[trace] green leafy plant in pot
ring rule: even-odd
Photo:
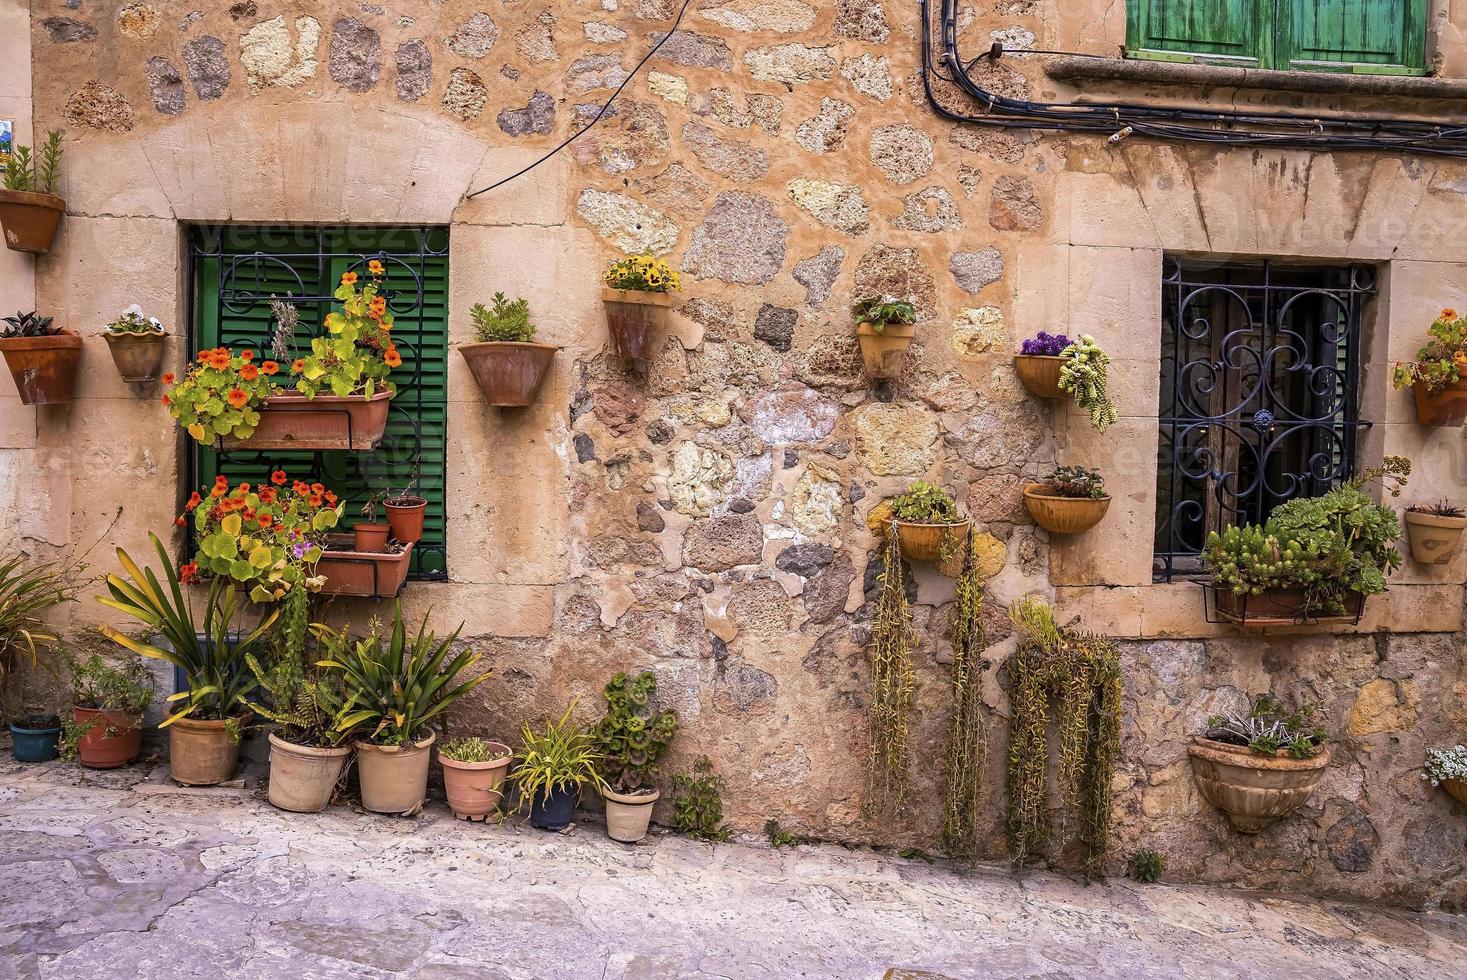
[[[58,633],[45,622],[45,614],[53,606],[73,600],[77,591],[74,579],[80,567],[62,562],[38,560],[20,554],[0,561],[0,684],[9,679],[12,688],[19,661],[23,658],[33,667],[40,666],[59,641]],[[18,761],[46,761],[56,757],[61,730],[59,720],[47,711],[31,712],[28,704],[19,712],[9,712],[13,751]]]
[[[614,675],[602,691],[608,711],[593,731],[593,747],[600,756],[598,767],[606,783],[602,793],[606,807],[607,831],[613,840],[633,844],[646,836],[653,807],[660,795],[654,783],[659,763],[677,729],[677,716],[673,710],[655,710],[656,677],[650,670],[631,677],[622,671]]]
[[[521,748],[510,776],[518,791],[520,804],[528,808],[530,823],[537,828],[552,831],[564,830],[570,823],[583,786],[591,784],[604,793],[609,789],[598,767],[602,757],[594,748],[595,741],[592,733],[571,718],[576,704],[573,700],[559,720],[547,721],[539,732],[527,723],[521,729]]]
[[[918,479],[912,483],[907,491],[887,502],[884,511],[877,515],[882,526],[889,522],[895,525],[902,555],[910,561],[946,562],[960,553],[966,541],[971,520],[963,516],[952,496],[940,486]]]
[[[915,334],[916,310],[913,303],[892,295],[883,294],[860,298],[853,304],[852,312],[867,374],[876,379],[894,378],[900,375],[905,356]]]
[[[511,301],[500,291],[492,296],[492,307],[477,303],[469,313],[474,324],[475,342],[458,346],[459,352],[469,367],[488,405],[498,407],[523,407],[532,403],[558,348],[553,345],[534,342],[536,327],[532,321],[527,300],[521,297]]]
[[[51,130],[37,155],[30,146],[15,145],[8,157],[3,173],[3,187],[0,191],[0,222],[7,247],[12,250],[37,254],[49,254],[65,205],[64,199],[58,196],[63,130]]]
[[[95,652],[84,659],[70,654],[66,658],[72,686],[72,705],[70,716],[63,719],[62,756],[70,760],[79,760],[85,767],[100,769],[119,768],[140,756],[143,715],[155,696],[155,680],[139,658],[108,661]]]
[[[38,310],[2,318],[5,327],[0,327],[0,349],[23,403],[29,405],[62,404],[71,402],[77,368],[82,351],[82,338],[55,324],[52,317],[39,315]]]

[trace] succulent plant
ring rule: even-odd
[[[952,496],[939,486],[920,480],[912,483],[907,491],[889,502],[891,516],[898,521],[913,523],[948,524],[958,523],[962,521],[957,505]]]
[[[10,339],[26,337],[39,337],[59,334],[62,329],[53,326],[53,316],[40,316],[34,310],[29,313],[18,312],[13,316],[4,317],[3,322],[7,325],[0,333],[0,339]]]
[[[1215,741],[1246,746],[1258,753],[1271,755],[1284,750],[1292,757],[1302,759],[1312,758],[1318,754],[1327,737],[1325,730],[1316,720],[1314,706],[1294,707],[1268,694],[1260,694],[1247,715],[1218,715],[1208,718],[1206,737]]]
[[[1028,356],[1059,356],[1071,343],[1070,339],[1063,334],[1053,335],[1041,330],[1034,338],[1024,340],[1021,347],[1021,354]]]
[[[1132,853],[1128,861],[1127,870],[1127,876],[1136,882],[1149,884],[1157,882],[1160,878],[1164,869],[1164,860],[1160,854],[1154,850],[1144,849]]]
[[[1426,754],[1425,769],[1421,777],[1437,787],[1446,780],[1454,780],[1467,783],[1467,746],[1459,744],[1449,749],[1429,749]]]
[[[713,772],[711,761],[704,755],[696,760],[692,773],[675,775],[673,782],[674,827],[680,832],[695,839],[707,841],[725,841],[731,837],[731,831],[722,825],[723,811],[721,795],[726,786],[723,778]]]
[[[592,731],[592,748],[600,757],[598,765],[604,778],[615,793],[630,794],[652,788],[660,760],[677,730],[677,716],[673,710],[656,711],[653,706],[656,693],[656,676],[646,670],[632,678],[622,671],[614,675],[602,690],[608,711]]]
[[[1062,497],[1082,499],[1104,499],[1107,495],[1104,488],[1104,479],[1098,470],[1077,466],[1058,467],[1051,475],[1047,482]]]

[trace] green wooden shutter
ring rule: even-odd
[[[297,346],[305,349],[332,307],[330,297],[342,273],[352,268],[364,272],[368,259],[381,256],[388,271],[387,285],[395,318],[393,335],[404,361],[391,375],[398,388],[383,441],[374,452],[275,451],[222,453],[198,446],[195,469],[200,485],[207,485],[221,472],[232,481],[262,482],[274,468],[283,468],[293,477],[323,482],[347,500],[346,524],[359,520],[359,508],[373,488],[404,489],[418,468],[418,493],[428,500],[424,537],[415,550],[411,572],[417,577],[441,577],[447,573],[444,523],[448,274],[447,229],[438,228],[296,228],[240,227],[194,228],[191,243],[195,297],[195,350],[219,346],[254,349],[264,357],[274,328],[268,303],[270,296],[295,296],[301,317]]]
[[[1425,75],[1425,44],[1426,0],[1278,0],[1277,65],[1280,69],[1386,74]]]
[[[1272,47],[1273,0],[1127,0],[1127,55],[1162,60],[1189,61],[1255,67],[1268,62]]]

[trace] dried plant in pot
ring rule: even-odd
[[[671,300],[670,292],[680,289],[680,276],[666,261],[649,254],[629,256],[612,264],[603,277],[602,298],[606,313],[611,350],[616,356],[634,360],[646,360],[654,354],[664,333]]]
[[[1415,360],[1395,363],[1393,373],[1393,385],[1398,390],[1410,388],[1414,397],[1418,423],[1424,426],[1460,426],[1467,418],[1467,316],[1459,315],[1455,309],[1444,309],[1428,329],[1429,341],[1418,350]]]
[[[442,767],[447,800],[456,818],[462,820],[483,821],[496,811],[502,799],[502,787],[512,760],[512,750],[505,744],[476,737],[464,737],[444,741],[438,748],[438,758]]]
[[[497,292],[492,297],[492,308],[477,303],[471,311],[475,332],[475,343],[459,345],[458,350],[468,365],[487,403],[497,407],[522,407],[532,404],[558,347],[533,341],[537,329],[531,321],[527,301],[522,297],[510,302],[503,293]]]
[[[1111,500],[1104,487],[1104,478],[1097,470],[1076,466],[1058,467],[1045,482],[1028,485],[1023,492],[1024,503],[1031,516],[1039,526],[1055,534],[1077,534],[1091,529],[1103,519],[1108,510]]]
[[[154,678],[137,657],[109,663],[95,652],[85,659],[72,655],[66,657],[72,689],[72,705],[70,716],[63,719],[62,755],[68,759],[77,759],[87,768],[106,769],[122,767],[140,755],[143,714],[155,698]]]
[[[63,404],[71,401],[83,344],[80,337],[55,325],[52,317],[38,315],[37,310],[3,318],[4,327],[0,327],[0,349],[23,403],[29,405]]]
[[[1422,779],[1442,788],[1457,801],[1467,807],[1467,746],[1459,744],[1447,749],[1427,749]]]
[[[954,499],[941,487],[919,479],[913,482],[906,492],[886,502],[874,514],[878,523],[876,528],[884,533],[887,523],[895,526],[902,556],[911,561],[944,562],[960,553],[966,542],[971,520],[961,514]]]
[[[541,731],[527,723],[522,727],[520,748],[510,778],[516,787],[520,806],[527,808],[531,826],[548,831],[562,831],[570,824],[583,787],[589,784],[604,792],[608,789],[598,767],[601,757],[595,750],[593,733],[571,719],[576,704],[573,700],[559,719],[547,721]]]
[[[386,491],[375,491],[369,495],[360,512],[364,520],[359,520],[352,526],[353,546],[356,552],[385,552],[391,531],[390,524],[377,521],[378,509],[386,495]]]
[[[418,474],[415,466],[411,482],[401,491],[388,490],[382,502],[386,515],[391,539],[403,543],[416,543],[422,539],[428,500],[424,497],[411,492],[417,485]]]
[[[3,187],[0,191],[0,223],[7,247],[12,250],[37,254],[49,254],[65,205],[64,199],[57,195],[60,171],[62,130],[52,130],[36,157],[29,146],[16,145],[9,154],[3,174]]]
[[[625,843],[635,843],[646,837],[653,807],[660,795],[654,781],[659,769],[659,763],[677,729],[677,716],[673,710],[655,710],[656,676],[649,670],[632,677],[621,671],[614,675],[603,688],[607,712],[592,732],[592,747],[599,756],[598,767],[605,781],[602,793],[606,808],[607,832],[612,839]]]
[[[900,376],[904,360],[915,333],[916,311],[912,303],[896,296],[883,294],[864,297],[854,303],[852,310],[866,372],[871,378],[886,379]]]
[[[1234,829],[1252,835],[1306,803],[1318,785],[1330,760],[1324,729],[1317,723],[1313,707],[1294,708],[1266,694],[1258,696],[1248,714],[1212,716],[1204,736],[1195,736],[1189,749],[1195,783],[1205,799],[1226,814]]]
[[[1444,564],[1449,562],[1457,550],[1464,530],[1467,526],[1467,511],[1444,500],[1435,504],[1417,505],[1407,508],[1403,515],[1404,524],[1412,558],[1421,564]]]
[[[166,343],[167,334],[159,318],[145,315],[141,307],[135,304],[123,311],[120,316],[106,327],[103,334],[114,362],[124,382],[131,384],[151,383],[158,380]],[[173,379],[170,375],[167,383],[172,383]]]

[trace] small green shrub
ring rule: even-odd
[[[893,518],[899,521],[914,523],[945,524],[959,523],[963,519],[952,496],[939,486],[919,480],[912,483],[906,492],[892,499],[888,505]]]
[[[140,717],[152,702],[155,694],[154,679],[138,657],[109,662],[96,653],[83,660],[68,652],[62,652],[62,659],[67,665],[71,678],[73,707],[118,712]],[[94,726],[101,723],[100,717],[79,723],[72,712],[65,712],[62,718],[61,754],[68,761],[77,758],[80,742]]]
[[[807,842],[806,838],[800,835],[783,830],[777,820],[771,819],[766,822],[764,830],[772,846],[778,849],[781,848],[797,846]]]
[[[1164,860],[1160,854],[1153,850],[1146,849],[1133,852],[1128,860],[1127,875],[1136,882],[1149,884],[1159,881],[1164,870]]]
[[[444,741],[439,749],[439,756],[461,763],[478,763],[494,761],[504,756],[492,749],[488,741],[479,737],[461,737]]]
[[[54,325],[52,316],[41,316],[34,310],[29,313],[18,312],[14,315],[1,318],[6,326],[0,329],[0,338],[7,339],[59,335],[62,328]]]
[[[1047,482],[1053,487],[1058,495],[1069,498],[1090,499],[1102,499],[1107,496],[1104,486],[1104,479],[1098,470],[1077,466],[1066,466],[1058,468],[1052,473]]]
[[[889,324],[913,324],[916,319],[916,312],[913,304],[892,295],[875,295],[862,298],[853,304],[852,312],[857,325],[870,324],[877,333],[884,333],[885,326]]]
[[[492,308],[487,308],[482,304],[475,304],[470,312],[475,328],[476,342],[530,342],[537,331],[530,319],[528,301],[522,297],[510,302],[502,292],[496,292],[492,298]]]
[[[651,671],[646,671],[632,678],[620,671],[605,685],[603,693],[608,711],[593,731],[593,747],[600,756],[598,767],[614,793],[631,794],[652,789],[659,762],[677,730],[677,715],[673,710],[656,711],[651,707],[656,695],[656,677]]]
[[[39,160],[33,161],[32,147],[18,144],[12,148],[3,173],[4,188],[8,190],[30,192],[38,191],[55,195],[59,183],[60,165],[63,152],[61,142],[63,131],[54,129],[48,133],[46,141],[41,147]]]
[[[723,825],[723,811],[721,795],[725,787],[724,779],[713,772],[711,762],[705,754],[697,759],[692,773],[675,775],[672,784],[675,829],[693,839],[708,841],[726,841],[733,835]]]

